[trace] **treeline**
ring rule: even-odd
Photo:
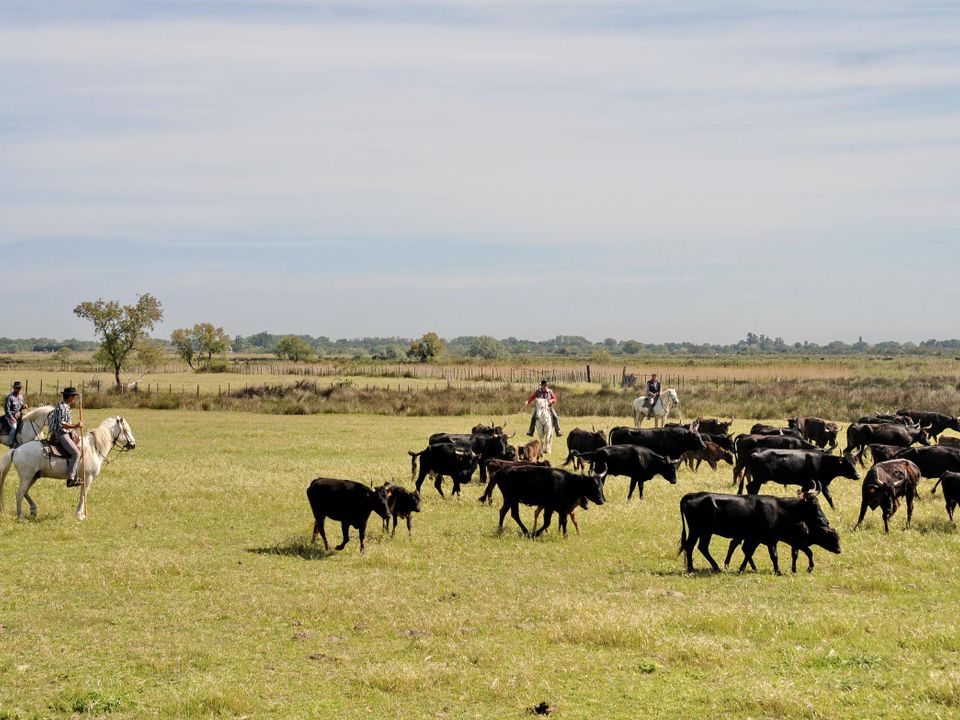
[[[51,338],[23,338],[19,339],[0,337],[0,353],[13,354],[20,352],[56,352],[65,348],[71,351],[94,351],[99,347],[99,343],[95,341],[87,341],[75,339],[59,340]]]
[[[960,352],[960,339],[941,340],[931,339],[920,343],[888,341],[868,343],[860,339],[856,344],[837,341],[821,344],[806,341],[789,343],[780,338],[749,333],[744,339],[732,344],[715,344],[687,342],[646,343],[635,340],[621,340],[607,338],[600,342],[593,342],[582,336],[559,335],[547,340],[529,340],[512,337],[499,339],[488,336],[460,336],[444,340],[441,354],[453,357],[473,357],[490,360],[523,357],[542,357],[547,356],[593,358],[597,360],[616,357],[662,355],[720,356],[747,355],[936,355]],[[304,335],[295,335],[307,345],[320,357],[348,357],[397,361],[410,358],[410,349],[418,340],[399,337],[371,337],[335,340],[324,336]],[[232,342],[233,352],[275,352],[279,344],[290,336],[262,332],[246,337],[236,335]]]
[[[931,339],[919,343],[888,341],[868,343],[860,339],[856,344],[837,341],[821,344],[806,341],[789,343],[782,338],[750,333],[737,343],[717,344],[687,342],[647,343],[635,340],[606,339],[595,343],[582,336],[561,335],[545,340],[530,340],[511,337],[499,339],[489,336],[461,336],[442,340],[431,332],[419,339],[396,337],[373,337],[332,339],[325,336],[275,334],[264,331],[248,336],[223,336],[222,345],[216,345],[217,354],[228,348],[233,353],[268,353],[299,360],[307,357],[296,357],[297,346],[315,358],[346,358],[396,361],[429,359],[440,356],[493,360],[529,357],[558,357],[591,358],[599,362],[619,357],[669,355],[711,356],[760,355],[946,355],[960,352],[960,339],[939,340]],[[0,337],[0,353],[13,354],[20,352],[55,352],[64,348],[71,351],[93,351],[99,348],[99,342],[73,339],[61,340],[38,338],[13,339]],[[158,343],[167,351],[178,352],[177,343],[158,338]],[[434,337],[430,348],[423,348],[424,338]]]

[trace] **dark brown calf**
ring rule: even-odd
[[[909,527],[912,517],[914,499],[917,495],[917,487],[921,479],[920,468],[909,460],[895,459],[875,464],[868,472],[863,481],[862,490],[862,500],[860,514],[854,529],[859,528],[868,508],[873,509],[881,507],[885,532],[889,532],[888,520],[897,511],[899,504],[898,498],[905,498],[907,506],[907,527]]]
[[[699,469],[700,465],[704,460],[708,463],[712,470],[716,471],[718,463],[722,461],[732,465],[736,462],[732,453],[722,448],[714,442],[709,441],[705,441],[705,448],[687,451],[681,456],[681,460],[686,462],[687,466],[695,471]]]

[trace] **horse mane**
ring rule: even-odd
[[[36,421],[49,414],[54,410],[54,406],[48,405],[42,405],[35,408],[32,408],[25,413],[22,417],[23,420]]]
[[[112,433],[110,429],[110,423],[116,422],[116,418],[112,417],[106,419],[96,428],[88,433],[96,450],[104,458],[109,452],[113,443]]]

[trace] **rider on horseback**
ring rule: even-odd
[[[21,394],[22,384],[20,381],[14,381],[11,393],[6,396],[4,403],[4,418],[9,428],[8,445],[12,448],[16,447],[16,438],[18,430],[19,422],[22,416],[23,410],[28,408]]]
[[[68,458],[66,487],[78,487],[82,483],[76,479],[76,469],[80,455],[74,436],[70,431],[83,428],[83,422],[72,423],[71,408],[80,396],[75,387],[67,387],[62,392],[63,400],[58,404],[50,415],[48,421],[51,442],[57,444]]]
[[[557,397],[554,391],[548,387],[547,379],[542,379],[540,385],[540,387],[530,395],[524,404],[526,406],[538,398],[544,398],[549,400],[551,416],[556,436],[561,438],[562,434],[560,430],[558,416],[554,406],[557,401]],[[528,432],[528,436],[533,436],[536,419],[536,411],[532,414]]]
[[[647,395],[645,408],[648,412],[648,416],[652,417],[653,410],[661,394],[661,384],[656,373],[652,373],[650,379],[647,383]]]

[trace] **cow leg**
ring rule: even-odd
[[[744,492],[745,475],[743,472],[743,466],[738,463],[738,464],[734,466],[733,475],[733,484],[736,484],[739,479],[739,486],[736,494],[743,494]]]
[[[329,547],[324,528],[324,517],[315,520],[315,523],[311,543],[315,543],[318,534],[323,540],[325,551],[329,551]]]
[[[708,463],[711,468],[712,471],[716,472],[717,468],[717,462],[712,459],[708,459]],[[698,462],[698,469],[699,467],[699,460]]]
[[[539,529],[534,532],[534,537],[540,536],[548,528],[551,523],[552,518],[553,514],[553,510],[547,508],[544,512],[544,520],[543,524]]]
[[[522,522],[519,511],[519,502],[514,502],[510,509],[511,515],[522,531],[525,536],[529,536],[530,533],[526,526]],[[545,520],[544,528],[549,520],[549,516]]]
[[[445,497],[442,488],[442,483],[443,475],[437,474],[436,478],[434,483],[435,487],[442,498]]]
[[[543,512],[543,507],[536,507],[535,510],[533,526],[536,528],[538,524],[540,516]]]
[[[460,484],[456,476],[452,477],[453,484],[452,495],[456,495],[460,500],[461,498]]]
[[[719,572],[720,568],[709,552],[709,545],[712,535],[706,534],[699,539],[698,548],[701,553],[709,562],[714,572]],[[690,564],[692,568],[692,563],[690,563]]]
[[[884,526],[884,532],[889,534],[889,528],[888,523],[891,513],[888,513],[886,509],[882,510],[882,515]]]
[[[823,485],[821,490],[824,497],[827,501],[831,509],[835,509],[835,507],[832,496],[829,489],[828,485]]]
[[[907,519],[906,526],[908,529],[911,525],[912,516],[914,501],[914,494],[908,486],[906,501],[907,507]]]
[[[946,511],[948,515],[950,522],[953,522],[953,515],[957,502],[951,499],[947,499],[946,504]]]
[[[406,523],[408,530],[408,535],[412,537],[412,528],[411,524],[412,518],[412,513],[406,516]]]
[[[752,556],[759,544],[759,543],[752,541],[745,541],[742,548],[744,556],[743,560],[738,570],[738,573],[742,574],[745,570],[747,566],[752,560]]]
[[[858,529],[862,523],[865,517],[868,507],[868,501],[865,490],[862,499],[859,517],[854,527],[854,530]]]
[[[417,479],[415,483],[415,490],[419,493],[422,485],[427,475],[427,472],[422,463],[421,464],[420,472]]]
[[[507,502],[506,498],[504,498],[504,503],[500,510],[499,523],[498,531],[502,532],[504,520],[506,515],[509,510],[509,506]]]
[[[398,522],[398,516],[397,514],[393,514],[393,522],[392,526],[391,537],[394,537],[395,535],[396,530]],[[407,516],[408,522],[409,520],[409,516]]]
[[[559,512],[558,515],[559,515],[558,520],[561,530],[565,538],[567,535],[567,514],[563,512]]]
[[[807,572],[812,574],[814,567],[814,562],[812,550],[810,547],[804,547],[800,549],[807,555],[808,561],[808,565]]]
[[[358,532],[360,544],[360,550],[361,554],[364,552],[365,548],[364,542],[365,536],[366,521],[362,521],[358,528]]]
[[[796,568],[799,551],[800,550],[796,547],[791,546],[791,572],[796,574]]]
[[[724,568],[728,567],[732,558],[732,556],[736,548],[741,544],[742,540],[738,539],[731,539],[726,556],[724,562]]]
[[[342,521],[341,525],[342,525],[343,542],[334,548],[339,551],[343,549],[349,541],[349,529],[350,525],[348,521]]]
[[[767,545],[771,561],[773,565],[776,576],[782,574],[779,568],[778,559],[777,545],[776,541],[775,541]]]
[[[571,511],[569,515],[569,517],[573,524],[574,525],[576,534],[579,535],[579,528],[576,519],[575,512]]]

